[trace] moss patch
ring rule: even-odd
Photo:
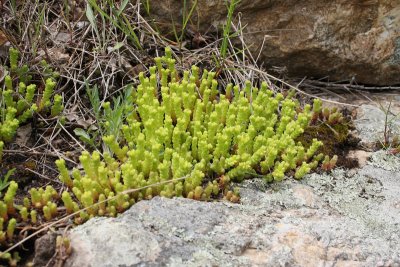
[[[357,147],[359,140],[350,134],[350,130],[354,128],[350,118],[346,118],[344,122],[334,125],[330,125],[326,122],[322,122],[316,125],[308,126],[305,130],[304,134],[297,139],[305,146],[309,146],[312,142],[312,138],[316,138],[325,144],[319,148],[319,152],[330,156],[337,155],[338,159],[337,166],[348,168],[354,168],[359,166],[358,161],[353,158],[349,158],[348,155],[349,151],[354,149]]]

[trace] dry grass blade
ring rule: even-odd
[[[400,90],[400,86],[373,86],[361,85],[355,84],[351,82],[350,83],[334,82],[315,80],[311,80],[307,79],[302,82],[302,87],[305,88],[315,88],[321,90],[321,89],[334,90],[340,91],[347,90],[345,91],[352,90],[370,91],[395,90]]]

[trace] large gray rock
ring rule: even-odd
[[[369,1],[351,0],[307,0],[303,1],[291,0],[241,0],[236,11],[240,13],[245,36],[245,41],[255,55],[261,50],[261,60],[269,67],[274,66],[287,69],[289,76],[305,76],[318,78],[327,77],[332,80],[348,80],[354,77],[357,82],[369,84],[391,85],[400,83],[400,6],[398,0],[373,0]],[[226,1],[214,0],[198,0],[196,9],[190,21],[195,29],[200,24],[200,32],[206,32],[213,28],[221,28],[227,15]],[[150,0],[151,14],[163,25],[174,25],[182,21],[183,0]]]
[[[179,198],[175,199],[155,198],[150,201],[142,201],[117,218],[95,218],[71,231],[70,236],[73,252],[65,265],[69,267],[136,266],[400,266],[400,158],[381,151],[373,154],[369,163],[363,169],[347,171],[338,169],[329,175],[311,174],[301,181],[288,179],[281,183],[268,185],[259,180],[250,180],[241,185],[242,204],[235,204],[221,201],[211,202],[200,202]]]

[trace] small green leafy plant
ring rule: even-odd
[[[12,169],[7,171],[7,172],[1,180],[0,178],[0,198],[2,194],[1,192],[3,192],[8,186],[10,184],[9,179],[11,175],[13,175],[16,169],[14,168]]]
[[[107,102],[102,105],[100,100],[97,85],[92,88],[87,87],[87,92],[93,111],[94,118],[96,119],[96,127],[91,127],[87,130],[80,128],[75,128],[74,132],[80,139],[81,141],[95,149],[96,145],[103,136],[112,135],[116,136],[118,139],[123,122],[127,115],[126,112],[131,104],[132,85],[128,85],[124,90],[125,94],[114,98],[113,97],[112,110],[109,102]]]
[[[384,109],[383,105],[380,104],[380,108],[383,113],[384,111],[385,117],[383,135],[383,142],[379,141],[380,144],[378,146],[383,148],[386,149],[390,149],[389,153],[393,154],[397,154],[400,153],[400,128],[396,127],[394,122],[400,118],[400,113],[396,114],[392,114],[394,113],[391,111],[392,102],[390,100],[388,107]]]

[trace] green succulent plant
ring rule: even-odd
[[[1,159],[4,142],[10,142],[14,137],[19,126],[32,117],[35,112],[44,112],[51,111],[51,116],[56,116],[60,114],[63,108],[61,96],[56,94],[51,102],[51,100],[56,84],[55,80],[59,75],[49,67],[47,63],[44,67],[45,75],[47,78],[45,82],[45,87],[43,95],[37,99],[35,97],[37,87],[36,84],[29,84],[32,78],[29,74],[29,69],[27,65],[20,67],[18,65],[19,51],[10,47],[10,62],[9,75],[5,75],[4,82],[1,88],[0,109],[0,161]]]
[[[239,189],[231,189],[231,181],[239,182],[247,178],[263,176],[268,182],[279,181],[290,175],[299,180],[318,166],[328,171],[335,165],[337,157],[329,158],[319,152],[323,142],[313,138],[306,147],[299,140],[306,128],[315,123],[314,118],[329,120],[328,112],[324,115],[319,101],[303,107],[289,94],[285,97],[268,89],[267,83],[262,83],[260,88],[255,88],[248,81],[244,87],[229,85],[223,90],[214,77],[215,73],[204,70],[201,74],[198,67],[193,66],[190,71],[177,72],[171,50],[167,47],[165,56],[155,59],[156,65],[150,68],[149,78],[141,72],[138,86],[128,94],[116,112],[108,101],[101,108],[110,120],[102,120],[103,134],[103,152],[95,151],[91,153],[84,151],[79,158],[81,169],[75,168],[71,170],[63,158],[56,161],[60,180],[67,188],[60,194],[51,186],[29,189],[29,196],[20,201],[14,201],[19,185],[12,180],[0,203],[0,247],[8,247],[15,242],[19,224],[38,224],[58,218],[59,212],[58,205],[63,203],[66,213],[75,215],[75,223],[81,223],[95,216],[114,216],[127,209],[136,202],[159,195],[166,197],[184,197],[200,200],[206,200],[218,196],[233,202],[240,201]],[[49,97],[54,87],[54,80],[47,84],[44,95],[40,100],[38,109],[48,110],[52,113],[62,105],[62,99],[55,97],[53,106],[50,110]],[[27,110],[33,106],[34,85],[19,85],[17,93],[23,92]],[[2,96],[8,107],[18,110],[18,102],[14,101],[14,93]],[[5,253],[3,259],[16,260],[19,256]],[[120,114],[124,120],[112,120],[112,114]],[[0,150],[4,145],[0,140]]]
[[[106,146],[102,154],[97,151],[91,153],[84,151],[79,159],[84,171],[73,169],[71,176],[63,159],[56,162],[60,173],[60,179],[71,189],[63,194],[63,200],[68,212],[72,213],[82,207],[91,208],[81,215],[86,218],[99,214],[112,216],[127,209],[132,203],[158,195],[168,197],[179,196],[197,199],[207,199],[220,193],[227,194],[224,188],[229,181],[240,181],[246,178],[263,175],[268,181],[280,181],[288,174],[293,174],[296,179],[300,179],[306,174],[317,167],[323,156],[315,154],[323,143],[314,138],[309,148],[296,141],[311,121],[316,112],[320,113],[319,102],[314,103],[314,109],[309,105],[301,107],[298,101],[269,90],[266,83],[262,83],[260,88],[253,87],[248,81],[243,89],[230,84],[223,91],[214,77],[216,73],[205,70],[201,75],[198,67],[193,66],[190,71],[184,71],[182,75],[177,71],[171,51],[168,47],[164,57],[154,59],[157,65],[150,68],[150,74],[147,78],[142,72],[139,76],[140,83],[129,97],[130,104],[124,106],[124,114],[126,118],[116,135],[105,135],[102,139]],[[124,195],[125,190],[148,187],[146,190]],[[183,180],[150,187],[157,184],[185,176]],[[109,102],[102,106],[108,114],[112,108]],[[105,199],[114,199],[110,202],[95,205]],[[229,199],[239,195],[232,192],[228,194]]]

